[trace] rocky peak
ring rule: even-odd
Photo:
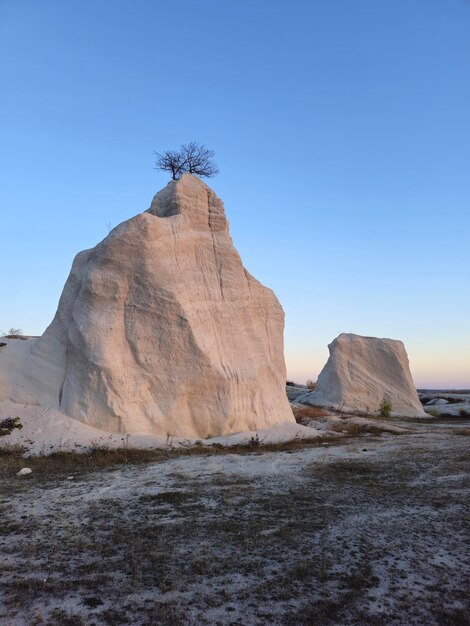
[[[192,226],[202,230],[208,228],[213,231],[228,231],[228,226],[223,203],[211,188],[206,185],[200,178],[188,173],[184,173],[179,180],[171,182],[154,196],[150,207],[147,212],[158,217],[168,217],[180,215],[189,221]]]
[[[77,255],[63,292],[55,318],[42,337],[28,347],[30,351],[7,364],[3,354],[0,363],[0,404],[4,398],[23,405],[31,403],[56,410],[96,428],[115,433],[151,433],[162,436],[205,437],[249,430],[253,431],[294,420],[284,389],[286,377],[283,349],[284,313],[273,292],[259,283],[246,271],[229,235],[223,204],[206,184],[193,175],[185,174],[179,180],[170,183],[154,197],[150,209],[122,223],[94,248]]]

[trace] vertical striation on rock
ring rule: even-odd
[[[361,336],[353,334],[342,333],[328,345],[330,356],[317,381],[315,391],[304,395],[296,400],[316,406],[326,406],[345,412],[358,411],[373,415],[378,415],[383,400],[391,404],[391,415],[422,417],[426,415],[420,402],[410,371],[408,357],[403,343],[398,340]]]
[[[148,210],[122,223],[94,248],[77,255],[62,294],[55,318],[41,338],[29,341],[24,354],[2,358],[3,364],[14,364],[14,375],[10,375],[0,361],[1,375],[0,394],[11,400],[53,406],[55,402],[62,412],[92,426],[114,433],[146,432],[161,435],[204,437],[269,427],[283,421],[294,421],[284,390],[286,373],[283,351],[284,313],[273,292],[262,285],[246,271],[230,237],[223,204],[212,190],[198,178],[185,174],[156,194]]]

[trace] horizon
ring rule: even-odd
[[[166,175],[154,171],[154,153],[195,140],[215,150],[220,175],[205,181],[224,202],[233,240],[247,270],[276,294],[286,314],[285,347],[287,379],[300,383],[316,379],[328,358],[327,345],[342,332],[399,339],[405,344],[417,389],[468,389],[470,385],[470,263],[467,240],[470,223],[470,153],[469,4],[397,0],[392,6],[361,0],[352,7],[344,0],[323,3],[300,1],[227,6],[204,0],[195,7],[179,1],[172,8],[145,1],[138,6],[105,0],[94,6],[66,6],[58,0],[47,0],[39,6],[31,1],[0,5],[0,71],[5,96],[0,103],[2,185],[0,199],[4,227],[0,255],[4,297],[0,320],[0,329],[22,328],[25,334],[40,335],[52,320],[74,256],[104,238],[109,228],[147,209],[154,193],[164,186]],[[178,14],[178,47],[173,48],[175,10]],[[197,51],[195,68],[188,64],[188,51]],[[172,48],[171,63],[161,53]]]

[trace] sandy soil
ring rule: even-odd
[[[469,422],[406,425],[408,433],[371,435],[336,443],[320,444],[289,452],[264,452],[261,448],[250,453],[184,457],[138,466],[122,466],[97,472],[77,471],[71,476],[59,473],[12,477],[0,483],[0,623],[5,625],[198,624],[273,624],[470,625],[469,586],[470,541],[468,531],[469,493]]]

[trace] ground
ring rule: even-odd
[[[305,444],[291,449],[267,451],[260,447],[237,452],[180,456],[162,455],[160,459],[136,465],[124,456],[129,463],[100,468],[72,463],[42,465],[40,459],[31,460],[32,475],[17,478],[16,471],[29,462],[11,457],[4,463],[0,493],[0,539],[2,567],[0,582],[0,623],[8,625],[222,624],[349,625],[470,625],[469,586],[470,541],[467,528],[469,507],[469,422],[463,421],[407,424],[403,434],[367,434],[345,440]]]

